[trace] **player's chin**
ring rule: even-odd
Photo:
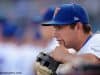
[[[70,43],[66,43],[63,45],[67,48],[73,48],[72,45],[68,44]]]

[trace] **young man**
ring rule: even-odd
[[[77,54],[70,54],[66,52],[66,51],[59,48],[59,47],[55,49],[56,50],[52,52],[51,55],[54,59],[63,63],[72,62],[75,60],[81,59],[83,62],[95,64],[98,63],[100,63],[100,41],[99,37],[100,39],[100,34],[93,34],[91,28],[90,24],[89,24],[87,12],[85,10],[81,5],[77,4],[65,4],[57,8],[56,9],[52,20],[48,22],[43,23],[44,26],[48,25],[50,26],[54,26],[55,30],[56,28],[55,37],[57,38],[61,45],[65,46],[67,48],[74,48],[77,52]]]

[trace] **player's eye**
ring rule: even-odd
[[[57,30],[60,30],[64,27],[62,26],[55,26],[54,28]]]

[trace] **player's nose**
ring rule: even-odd
[[[55,32],[54,35],[55,39],[56,37],[58,41],[59,40],[61,39],[59,32]]]

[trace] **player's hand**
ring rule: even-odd
[[[38,75],[52,75],[52,71],[46,67],[41,65],[39,62],[37,62],[35,63],[36,73]]]
[[[59,46],[55,48],[57,49],[53,50],[54,51],[50,53],[50,56],[54,58],[54,59],[63,63],[65,62],[65,58],[67,54],[69,54],[68,50],[62,45]]]

